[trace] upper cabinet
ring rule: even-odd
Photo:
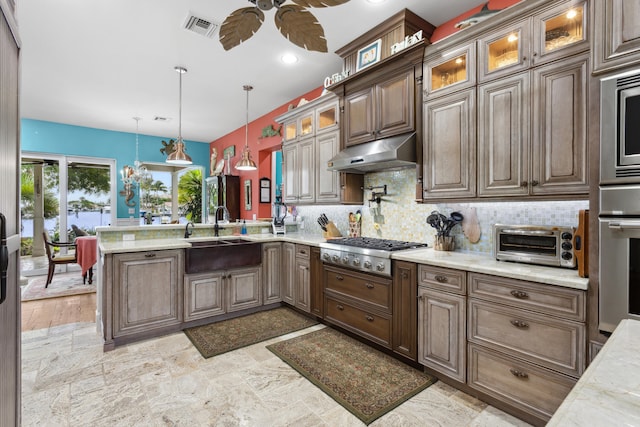
[[[344,98],[344,127],[345,145],[350,146],[394,135],[415,131],[415,97],[414,70],[411,68],[381,79],[372,85],[361,90],[346,94]]]
[[[589,49],[587,34],[587,10],[585,1],[568,1],[539,12],[530,17],[488,33],[478,39],[478,78],[480,82],[504,76],[583,51]]]
[[[462,46],[437,52],[425,60],[424,67],[424,90],[427,97],[431,98],[474,86],[476,83],[476,48],[475,43],[469,43]]]
[[[636,0],[595,0],[590,2],[594,20],[594,34],[592,46],[593,72],[598,74],[630,66],[637,66],[640,62],[640,7],[640,3]]]

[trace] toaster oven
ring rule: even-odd
[[[494,253],[497,260],[518,262],[569,268],[576,268],[577,266],[573,240],[576,228],[571,227],[524,225],[513,225],[495,224],[494,229]]]

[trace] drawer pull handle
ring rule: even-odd
[[[145,256],[147,258],[152,258],[156,256],[156,254],[154,253],[146,253]]]
[[[366,320],[370,322],[374,321],[374,318],[373,317],[368,315],[367,317],[366,315]]]
[[[366,283],[366,287],[369,289],[373,289],[374,287],[374,285],[370,283]]]
[[[524,379],[528,378],[528,374],[519,370],[512,368],[510,370],[511,374],[519,378],[523,378]]]
[[[514,326],[521,329],[525,329],[529,327],[529,324],[526,322],[519,320],[511,320],[510,323]]]
[[[434,277],[437,282],[442,283],[446,283],[448,280],[446,276],[442,275],[437,275]]]
[[[304,250],[300,250],[300,254],[305,255],[306,255],[306,251]]]
[[[408,272],[404,271],[403,271],[401,276],[403,279],[407,279],[409,276]]]
[[[511,295],[519,299],[527,299],[529,296],[527,292],[516,290],[512,290],[511,292],[510,290]]]
[[[341,305],[337,305],[337,309],[342,311],[343,309],[344,311],[344,306]]]
[[[340,281],[344,280],[343,276],[339,275],[336,275],[336,279]]]

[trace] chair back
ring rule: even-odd
[[[47,257],[50,261],[52,258],[51,247],[51,243],[50,238],[47,232],[43,230],[42,235],[43,233],[43,238],[45,249],[47,256]]]

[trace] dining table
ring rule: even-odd
[[[77,246],[76,249],[77,261],[81,268],[83,280],[83,284],[85,284],[87,279],[87,273],[88,275],[88,283],[92,285],[93,273],[93,266],[97,261],[97,236],[79,236],[74,240]]]

